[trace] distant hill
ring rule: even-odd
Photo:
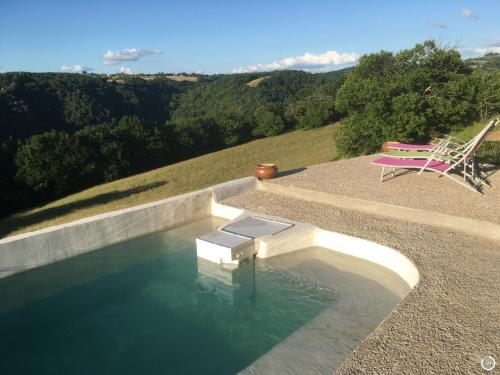
[[[488,53],[482,57],[474,58],[469,59],[465,60],[468,65],[474,67],[472,68],[493,69],[500,69],[500,54],[496,53]]]
[[[53,130],[73,133],[87,126],[116,123],[124,116],[136,116],[142,122],[161,127],[173,116],[179,121],[200,122],[200,117],[215,119],[218,124],[221,115],[231,112],[243,116],[252,128],[253,112],[257,106],[268,106],[284,115],[282,107],[316,93],[334,94],[347,70],[333,72],[314,74],[298,71],[280,71],[260,73],[204,75],[194,74],[139,74],[135,75],[113,74],[30,73],[22,72],[0,73],[0,143],[10,138],[23,140],[33,135]]]

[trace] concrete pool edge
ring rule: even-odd
[[[218,203],[223,200],[258,188],[258,180],[253,177],[245,177],[209,187],[201,190],[137,206],[110,212],[39,230],[5,238],[0,240],[0,278],[16,273],[55,262],[93,250],[154,232],[167,229],[184,223],[211,215],[231,220],[258,213],[232,207]],[[267,236],[256,240],[258,256],[263,258],[285,253],[311,246],[320,246],[365,259],[383,266],[396,273],[413,288],[418,283],[418,271],[410,261],[396,250],[362,239],[337,233],[325,231],[306,223],[294,222],[295,226],[294,230],[271,236]],[[266,215],[272,219],[282,219]]]
[[[164,230],[194,220],[212,215],[212,202],[217,199],[225,199],[256,188],[256,177],[246,177],[240,179],[227,182],[189,193],[132,207],[101,214],[67,223],[9,237],[0,240],[0,278],[6,277],[19,272],[46,265],[88,252],[103,247],[131,239],[154,232]]]
[[[318,203],[325,204],[344,209],[355,210],[367,214],[380,216],[398,220],[402,220],[418,224],[431,225],[440,228],[457,231],[495,241],[500,241],[500,225],[492,222],[467,217],[457,216],[385,203],[362,199],[331,193],[304,189],[295,186],[283,185],[271,182],[259,181],[256,189],[265,192]]]

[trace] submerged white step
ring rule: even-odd
[[[238,264],[240,260],[247,258],[255,253],[255,247],[253,239],[246,237],[217,230],[199,237],[196,239],[197,251],[197,256],[219,264],[228,263]]]
[[[198,257],[197,262],[198,271],[197,284],[199,288],[213,293],[232,304],[238,304],[247,301],[253,297],[255,292],[255,283],[254,260],[252,256],[247,258],[238,265],[230,264],[217,264],[211,261]]]

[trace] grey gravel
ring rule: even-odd
[[[488,179],[492,186],[483,189],[483,194],[475,193],[455,183],[448,178],[440,176],[436,173],[428,172],[419,175],[414,171],[409,172],[399,171],[400,175],[379,183],[381,168],[370,164],[377,156],[372,155],[311,166],[305,170],[267,181],[273,183],[363,199],[447,214],[475,218],[500,224],[500,173],[492,166],[483,168],[489,175]]]
[[[340,232],[378,242],[396,249],[413,261],[420,273],[420,282],[396,307],[371,335],[362,342],[337,370],[335,374],[487,374],[480,366],[480,359],[490,354],[500,362],[500,244],[495,242],[433,227],[408,223],[336,208],[327,205],[256,191],[225,200],[224,204],[313,224],[324,229]],[[323,182],[337,173],[336,168],[328,164],[324,167],[318,166],[309,168],[307,172],[312,177],[313,171],[326,173],[315,180],[321,186],[330,186],[327,182]],[[398,182],[391,184],[390,188],[400,190],[407,186],[410,191],[414,190],[409,185]],[[300,174],[287,177],[288,181],[306,183]],[[344,176],[344,188],[335,190],[339,192],[351,185],[357,185]],[[381,197],[385,190],[375,188],[375,197]],[[456,191],[452,196],[464,196],[464,192]],[[340,162],[345,173],[351,168]],[[455,213],[461,208],[447,208]],[[489,373],[499,373],[498,368]],[[364,162],[369,158],[358,158]],[[408,202],[417,202],[408,198]],[[413,177],[407,176],[400,180]]]

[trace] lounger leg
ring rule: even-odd
[[[392,168],[391,171],[391,177],[394,177],[395,169],[396,168]]]
[[[466,180],[465,176],[466,177],[467,177],[473,181],[477,181],[482,185],[489,186],[489,185],[486,180],[485,180],[479,176],[474,176],[467,173],[465,174],[464,175],[464,180]]]
[[[380,182],[383,182],[384,173],[385,169],[385,167],[382,167],[381,175],[380,178]]]

